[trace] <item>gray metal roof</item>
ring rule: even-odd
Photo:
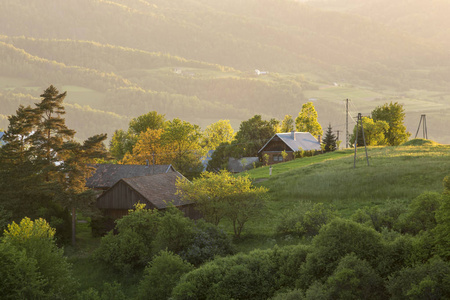
[[[299,151],[299,148],[306,151],[313,150],[321,150],[320,144],[316,138],[313,137],[311,133],[307,132],[291,132],[287,133],[278,133],[273,136],[258,152],[258,153],[262,151],[270,142],[276,135],[293,151]]]

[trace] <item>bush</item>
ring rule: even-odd
[[[350,217],[353,221],[369,226],[380,232],[385,228],[392,229],[397,227],[397,224],[400,217],[406,210],[403,203],[398,202],[394,201],[389,201],[391,202],[386,203],[385,207],[381,208],[378,206],[370,207],[364,207],[363,209],[359,209]]]
[[[187,260],[197,266],[217,255],[225,255],[233,252],[230,239],[213,225],[199,221],[197,225],[191,219],[184,217],[182,212],[174,207],[169,207],[165,211],[145,210],[142,206],[138,207],[128,215],[117,221],[116,228],[118,233],[114,235],[112,231],[102,238],[100,246],[95,253],[96,259],[107,263],[120,272],[130,272],[144,268],[151,260],[153,256],[162,250],[167,250],[183,256]]]
[[[269,250],[255,250],[248,254],[240,254],[230,257],[216,259],[185,275],[180,282],[175,288],[172,295],[176,299],[266,299],[281,289],[286,290],[294,288],[294,282],[298,279],[300,267],[304,261],[308,252],[308,248],[303,246],[294,246],[292,247],[276,248]]]
[[[401,232],[406,233],[416,234],[422,231],[430,230],[434,228],[437,224],[435,216],[435,212],[439,209],[442,199],[442,195],[434,192],[428,192],[422,194],[416,198],[411,202],[409,206],[408,211],[403,217],[399,225]]]
[[[448,262],[444,262],[441,258],[435,257],[425,264],[418,264],[417,266],[413,267],[404,268],[389,280],[387,287],[391,295],[391,299],[447,299],[450,297],[450,265]]]
[[[0,299],[37,299],[45,296],[44,288],[46,284],[44,278],[39,274],[36,260],[32,258],[27,257],[25,250],[18,250],[10,244],[0,242]]]
[[[333,208],[328,208],[322,203],[316,203],[311,208],[311,205],[307,205],[300,207],[293,211],[291,211],[285,216],[281,220],[277,228],[277,234],[291,234],[299,236],[313,236],[317,235],[321,227],[336,217],[336,214]]]
[[[443,194],[442,199],[441,205],[435,214],[437,225],[432,231],[435,237],[435,244],[437,252],[440,256],[447,260],[450,260],[450,234],[449,236],[450,228],[450,194],[446,193],[448,194]]]
[[[224,231],[213,225],[202,220],[200,220],[195,224],[193,237],[190,245],[180,252],[179,255],[184,259],[193,265],[198,266],[212,259],[216,256],[223,256],[233,254],[235,250],[230,238]]]
[[[302,273],[303,281],[298,283],[300,288],[307,288],[309,284],[316,280],[324,280],[332,274],[341,258],[353,252],[359,258],[368,261],[372,266],[376,266],[376,260],[383,250],[383,245],[381,237],[379,233],[372,229],[352,221],[340,219],[333,219],[330,223],[323,226],[318,235],[314,238],[312,246],[313,251],[306,257],[306,262],[302,267]]]
[[[195,268],[173,252],[161,251],[145,269],[143,278],[139,284],[139,299],[152,299],[159,300],[168,299],[173,289],[177,284],[182,275],[191,271]]]
[[[385,289],[383,280],[375,271],[367,261],[359,259],[355,254],[350,254],[341,259],[334,273],[326,280],[325,287],[327,291],[329,299],[387,299],[387,294]]]
[[[71,266],[63,255],[63,250],[57,247],[54,240],[55,230],[43,219],[32,221],[28,218],[24,218],[19,224],[14,223],[10,224],[4,234],[3,243],[7,244],[19,252],[23,251],[30,262],[30,268],[35,268],[39,275],[40,287],[41,298],[61,298],[68,299],[73,298],[78,283],[73,279],[71,271]],[[17,261],[21,262],[23,258],[19,257]],[[31,274],[30,270],[27,274]]]

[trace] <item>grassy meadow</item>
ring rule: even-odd
[[[369,147],[368,152],[370,166],[367,166],[364,149],[358,147],[356,165],[354,169],[354,150],[349,149],[301,159],[275,165],[271,177],[268,166],[247,171],[248,176],[254,179],[256,185],[269,188],[270,199],[267,204],[267,209],[261,217],[247,224],[241,241],[237,241],[239,248],[244,251],[250,250],[254,247],[267,248],[276,243],[280,244],[289,243],[282,238],[277,236],[275,230],[281,219],[290,211],[301,209],[302,206],[320,203],[333,206],[341,217],[348,218],[358,209],[367,206],[382,206],[389,201],[403,202],[406,207],[410,201],[422,193],[428,191],[443,192],[442,180],[445,176],[450,174],[450,145],[427,145],[423,146]],[[228,228],[230,224],[222,224]]]

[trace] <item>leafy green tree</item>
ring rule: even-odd
[[[318,136],[323,134],[322,128],[318,122],[317,119],[318,116],[316,111],[312,102],[308,102],[303,104],[300,112],[298,116],[295,121],[297,131],[302,132],[307,132],[311,133],[314,137],[318,137]]]
[[[153,258],[153,259],[145,268],[143,277],[139,284],[139,299],[149,299],[162,300],[169,299],[173,289],[180,280],[181,276],[193,270],[193,266],[174,253],[166,250],[161,252]]]
[[[441,257],[446,259],[450,259],[450,233],[449,235],[450,229],[450,194],[446,193],[448,194],[443,194],[441,204],[438,210],[436,211],[435,216],[437,222],[436,226],[433,231],[435,238],[435,245],[437,252]]]
[[[388,124],[384,121],[380,120],[375,121],[368,117],[362,117],[362,120],[364,132],[364,136],[366,145],[370,146],[385,145],[386,141],[385,133],[388,128]],[[359,122],[354,128],[352,136],[350,138],[350,143],[354,145],[356,136],[356,131],[358,131],[358,137],[357,146],[364,146],[364,142],[362,132],[362,128]]]
[[[336,143],[337,139],[332,130],[331,124],[330,123],[325,134],[323,138],[322,143],[324,145],[324,149],[326,153],[327,152],[335,151],[337,147]]]
[[[226,217],[232,222],[235,236],[239,237],[246,222],[250,219],[260,214],[263,207],[267,189],[261,187],[255,188],[248,177],[234,177],[227,171],[223,170],[218,173],[205,172],[199,177],[190,182],[186,180],[181,180],[177,182],[177,186],[178,192],[184,199],[195,202],[197,208],[203,215],[207,221],[217,225],[222,218]]]
[[[284,119],[282,120],[281,127],[281,132],[286,133],[286,132],[290,132],[294,130],[294,121],[291,115],[285,115]]]
[[[388,295],[384,285],[383,279],[381,278],[367,261],[359,259],[355,254],[350,254],[341,259],[336,269],[330,277],[328,277],[324,286],[328,295],[328,299],[356,299],[387,299]]]
[[[383,245],[380,234],[374,230],[352,221],[337,218],[322,227],[319,233],[313,240],[313,247],[314,251],[308,255],[306,262],[302,267],[302,273],[305,280],[300,283],[304,289],[315,280],[324,280],[333,273],[341,258],[349,254],[353,253],[360,259],[365,260],[370,263],[372,267],[375,267],[377,258],[383,251]]]
[[[432,230],[437,224],[435,215],[436,211],[438,211],[442,201],[442,195],[438,193],[432,192],[428,192],[420,195],[411,202],[408,208],[408,212],[403,217],[399,226],[402,232],[417,234],[421,231]]]
[[[236,148],[234,149],[234,157],[238,158],[242,157],[257,156],[258,152],[261,148],[277,131],[278,121],[274,119],[268,121],[262,120],[261,115],[256,115],[248,120],[241,122],[239,130],[236,134],[235,141],[236,142],[231,144],[231,146]]]
[[[133,147],[136,142],[137,137],[132,137],[130,133],[125,131],[121,129],[115,131],[110,142],[109,146],[109,150],[112,156],[118,160],[122,160],[126,153],[132,153]]]
[[[186,176],[190,177],[195,176],[203,170],[203,166],[200,160],[203,155],[203,152],[200,145],[200,141],[201,135],[199,126],[176,118],[171,121],[168,121],[165,129],[161,137],[164,145],[171,145],[173,148],[173,153],[174,157],[172,162],[176,169]]]
[[[402,269],[389,279],[387,286],[389,292],[392,300],[401,299],[448,299],[450,296],[450,287],[449,283],[450,277],[450,264],[437,257],[431,258],[431,260],[424,264],[418,264],[412,267],[406,267]]]
[[[42,282],[40,293],[42,293],[42,298],[57,299],[68,299],[73,298],[77,283],[72,276],[71,266],[67,261],[63,254],[63,250],[57,247],[54,240],[55,230],[43,219],[32,221],[28,218],[24,218],[19,224],[13,223],[9,225],[4,234],[2,242],[11,246],[18,252],[22,251],[26,254],[27,258],[34,260],[36,269],[39,275],[38,277]]]
[[[230,124],[229,120],[220,120],[208,126],[207,126],[203,134],[202,146],[209,150],[213,150],[217,148],[221,144],[226,143],[230,143],[234,138],[235,134],[233,129]]]
[[[149,129],[155,130],[160,129],[164,129],[167,121],[164,114],[160,114],[155,111],[152,111],[131,120],[129,124],[129,129],[131,133],[137,136],[143,132],[147,131]]]
[[[211,156],[211,160],[208,161],[208,164],[206,170],[210,172],[218,172],[221,170],[227,170],[228,168],[228,162],[230,157],[232,156],[230,152],[232,150],[230,146],[230,143],[221,143],[215,150],[212,154]]]
[[[395,146],[399,145],[407,141],[407,140],[411,134],[406,131],[406,127],[404,125],[405,112],[404,111],[403,105],[396,102],[395,103],[391,102],[390,104],[387,103],[374,109],[372,112],[372,117],[375,122],[380,121],[384,121],[388,124],[388,128],[384,130],[386,139],[388,145]]]

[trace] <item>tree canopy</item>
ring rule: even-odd
[[[386,139],[388,145],[395,146],[399,145],[407,141],[411,134],[407,132],[404,123],[405,114],[404,110],[403,105],[396,102],[395,103],[391,102],[392,103],[387,103],[374,109],[372,112],[372,117],[374,122],[381,121],[385,121],[389,126],[384,130]]]
[[[316,111],[312,102],[308,102],[303,104],[298,116],[295,121],[297,131],[302,132],[307,132],[311,133],[314,137],[318,137],[318,136],[323,134],[322,128],[318,122],[317,119],[318,116]]]

